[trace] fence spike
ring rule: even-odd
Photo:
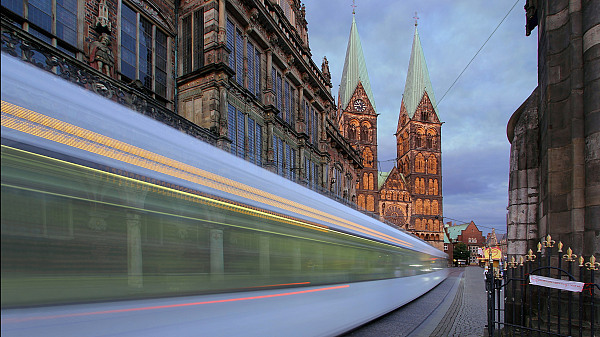
[[[583,256],[580,256],[579,259],[579,267],[583,267],[584,265],[584,260]]]
[[[541,249],[542,245],[541,242],[538,242],[537,247],[537,252],[540,253],[541,253]]]
[[[533,253],[532,249],[529,249],[528,254],[525,255],[526,259],[526,261],[531,262],[535,261],[536,256]]]
[[[569,247],[567,250],[567,254],[563,255],[566,261],[570,262],[574,262],[576,260],[577,256],[576,254],[573,254],[572,249]]]
[[[544,247],[550,248],[554,246],[555,240],[552,240],[551,236],[552,235],[548,234],[545,241],[542,241]],[[542,246],[538,245],[538,252],[541,252],[541,247]]]
[[[563,243],[560,241],[559,240],[558,247],[558,252],[561,253],[562,253]]]
[[[600,266],[600,263],[596,262],[596,259],[594,255],[592,255],[589,262],[585,263],[585,267],[586,266],[588,270],[598,270]]]

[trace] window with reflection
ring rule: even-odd
[[[148,89],[167,99],[167,65],[168,35],[158,28],[150,21],[126,4],[123,4],[121,10],[121,54],[120,71],[124,80],[129,81],[138,80]]]

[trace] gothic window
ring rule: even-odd
[[[437,215],[439,212],[439,204],[437,200],[433,200],[431,206],[431,214],[433,215]]]
[[[428,130],[427,131],[427,147],[430,149],[435,149],[434,146],[434,141],[436,137],[436,133],[435,130],[431,129],[430,129]]]
[[[434,192],[433,179],[429,179],[428,184],[428,192],[427,194],[431,195],[435,195]]]
[[[432,155],[428,158],[427,163],[427,172],[430,174],[437,174],[437,160],[435,156],[433,155]]]
[[[439,195],[438,182],[438,181],[439,180],[435,179],[433,184],[434,186],[434,195]]]
[[[370,132],[371,124],[367,122],[363,122],[361,126],[361,140],[365,142],[369,142],[371,141],[370,136]]]
[[[408,133],[405,131],[402,136],[403,142],[403,147],[404,145],[403,151],[404,153],[408,152],[409,146]]]
[[[415,229],[418,230],[422,230],[421,225],[421,221],[420,219],[416,219],[415,222]]]
[[[371,173],[369,175],[369,189],[374,190],[374,175],[375,174]]]
[[[423,214],[423,201],[421,199],[417,199],[416,203],[415,204],[415,210],[416,214]]]
[[[365,204],[365,196],[361,194],[359,195],[358,196],[358,207],[363,208],[361,209],[366,209]]]
[[[441,231],[440,227],[439,220],[434,220],[434,230],[437,231]]]
[[[424,156],[420,153],[416,155],[415,162],[415,171],[420,173],[424,173],[425,171],[425,161]]]
[[[416,147],[419,148],[423,147],[425,145],[424,143],[425,137],[425,133],[424,129],[420,128],[418,128],[416,134],[416,140],[415,138],[416,143]]]
[[[374,199],[373,195],[367,195],[367,210],[373,212],[374,210]]]
[[[430,215],[431,213],[431,209],[430,200],[425,200],[424,203],[424,214],[426,215]]]
[[[165,97],[166,95],[167,79],[166,71],[167,61],[167,43],[168,39],[166,34],[156,27],[147,19],[126,4],[123,4],[121,12],[121,57],[120,70],[123,77],[129,81],[139,79],[146,88],[153,91],[159,95]]]
[[[364,166],[367,167],[373,167],[374,156],[370,148],[368,147],[366,147],[363,152]]]

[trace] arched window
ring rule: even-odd
[[[369,183],[368,175],[365,171],[363,174],[363,189],[368,189]]]
[[[373,212],[374,210],[374,199],[373,195],[367,195],[367,210]]]
[[[363,156],[364,164],[365,167],[373,167],[374,156],[370,148],[368,147],[366,147],[363,152]]]
[[[439,212],[439,205],[437,200],[433,200],[431,204],[431,211],[432,215],[437,215]],[[434,221],[437,222],[438,222],[438,220]]]
[[[423,147],[424,144],[425,132],[422,128],[418,128],[416,134],[416,140],[415,138],[416,143],[416,147],[419,148]]]
[[[368,142],[372,139],[370,139],[370,134],[371,124],[367,122],[363,122],[361,125],[361,140],[367,142]]]
[[[365,209],[365,199],[364,195],[360,194],[359,196],[358,194],[358,207],[363,208],[361,209]]]
[[[415,222],[415,229],[418,230],[422,230],[421,225],[421,221],[420,219],[416,219]]]
[[[405,131],[402,136],[403,142],[403,147],[404,145],[403,151],[404,153],[408,152],[409,146],[408,135],[409,134]]]
[[[371,173],[369,175],[369,189],[373,190],[374,188],[374,175],[375,174]]]
[[[434,139],[435,139],[437,135],[435,130],[431,129],[428,129],[427,132],[427,147],[430,149],[434,149]]]
[[[434,195],[439,195],[438,182],[438,180],[436,179],[434,179],[434,184],[433,182],[434,188]]]
[[[425,178],[421,178],[420,181],[420,192],[421,194],[425,194]]]
[[[434,192],[434,190],[433,179],[429,179],[428,184],[428,194],[431,195],[435,195]]]
[[[430,200],[425,200],[424,203],[424,214],[429,215],[431,214],[431,207]]]
[[[416,214],[423,214],[423,201],[421,199],[417,199],[416,203],[415,204],[415,210]]]
[[[420,173],[424,173],[425,171],[425,161],[424,156],[420,153],[419,152],[415,158],[415,171]]]
[[[437,160],[435,156],[433,155],[432,155],[428,158],[427,163],[427,172],[430,174],[437,174]]]

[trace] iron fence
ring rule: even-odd
[[[548,235],[543,241],[539,242],[535,253],[530,249],[526,255],[514,257],[498,266],[490,268],[486,275],[486,283],[488,314],[487,336],[600,336],[598,320],[600,302],[596,297],[595,289],[600,287],[594,279],[600,265],[592,254],[586,263],[584,256],[578,257],[569,247],[564,253],[562,242],[557,243]]]

